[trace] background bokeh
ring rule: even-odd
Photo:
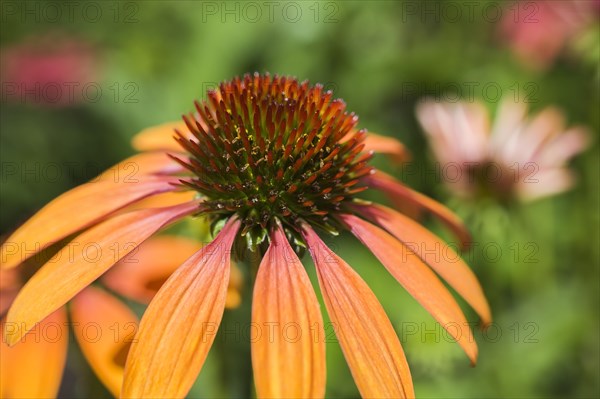
[[[475,246],[464,256],[480,278],[496,319],[490,330],[474,332],[480,348],[479,364],[474,368],[428,314],[395,282],[370,254],[347,235],[334,242],[335,249],[356,268],[378,296],[403,342],[419,398],[482,398],[599,397],[599,360],[599,171],[598,132],[600,127],[598,2],[582,2],[587,16],[566,29],[550,17],[541,2],[308,1],[289,2],[153,1],[127,2],[2,2],[1,44],[2,90],[0,117],[1,194],[0,229],[5,236],[51,199],[133,153],[128,140],[142,128],[176,119],[220,81],[251,71],[291,75],[323,84],[360,116],[360,127],[401,139],[412,152],[413,164],[408,168],[378,157],[375,164],[461,213],[473,234]],[[569,125],[586,125],[592,133],[592,147],[572,162],[579,178],[575,190],[529,204],[504,206],[491,202],[467,204],[452,196],[443,186],[415,116],[415,103],[424,96],[454,100],[483,101],[493,113],[502,96],[528,102],[533,111],[552,105],[563,109]],[[234,313],[215,349],[189,397],[242,397],[251,378],[247,354],[249,346]],[[65,397],[106,397],[110,395],[93,376],[73,341],[61,393]],[[337,343],[333,337],[327,345],[328,377],[327,396],[343,398],[359,396]],[[424,220],[431,229],[444,234],[437,224]],[[476,323],[476,316],[465,306],[469,319]],[[516,36],[530,40],[515,46]]]

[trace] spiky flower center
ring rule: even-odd
[[[299,246],[303,244],[297,232],[301,221],[336,235],[339,227],[335,214],[343,211],[356,194],[367,188],[359,184],[361,177],[371,172],[372,168],[367,163],[372,155],[363,152],[366,131],[356,129],[358,119],[356,115],[345,111],[345,103],[339,99],[332,99],[332,92],[323,90],[321,85],[309,86],[308,82],[299,83],[294,78],[253,74],[222,83],[217,90],[209,91],[207,100],[195,103],[196,113],[183,117],[193,137],[180,134],[177,139],[189,155],[189,159],[182,162],[193,174],[192,180],[184,183],[201,194],[206,199],[204,212],[217,224],[236,214],[244,224],[241,233],[250,248],[254,249],[264,241],[269,229],[277,219],[282,223],[291,242]]]

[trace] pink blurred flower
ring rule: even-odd
[[[563,49],[576,39],[597,16],[600,8],[600,0],[588,0],[558,1],[542,0],[540,1],[522,1],[516,2],[509,6],[504,13],[500,26],[500,33],[520,61],[529,66],[536,69],[543,69],[549,67]]]
[[[417,117],[428,138],[434,154],[439,162],[443,180],[457,194],[468,197],[489,196],[502,200],[515,198],[526,201],[563,192],[571,187],[575,180],[573,173],[565,166],[568,160],[585,149],[589,143],[589,133],[582,127],[565,128],[564,115],[557,109],[550,106],[531,118],[527,117],[527,108],[526,104],[504,101],[499,107],[494,124],[490,127],[490,118],[484,105],[480,103],[442,103],[426,100],[417,106]]]
[[[62,107],[77,104],[84,100],[87,92],[91,92],[97,89],[98,65],[98,55],[92,45],[80,39],[66,36],[60,33],[53,33],[42,36],[32,36],[18,43],[0,50],[1,62],[2,101]]]

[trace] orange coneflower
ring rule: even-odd
[[[216,236],[212,242],[187,259],[162,286],[146,310],[127,360],[122,397],[184,397],[199,373],[215,337],[214,332],[222,319],[230,274],[230,258],[262,257],[254,285],[252,321],[260,328],[293,324],[298,332],[292,340],[278,333],[252,343],[252,360],[258,397],[323,397],[325,390],[325,345],[320,306],[299,257],[307,247],[312,256],[326,307],[360,393],[366,397],[414,397],[409,369],[399,341],[386,314],[370,289],[351,267],[325,245],[317,233],[336,235],[340,230],[351,230],[380,260],[390,273],[452,334],[474,363],[478,350],[470,336],[464,314],[432,268],[477,311],[485,323],[490,321],[489,308],[475,276],[463,261],[451,263],[441,256],[426,264],[402,243],[416,240],[439,246],[440,239],[412,220],[391,209],[357,199],[370,186],[431,211],[466,239],[467,235],[455,216],[446,208],[370,167],[371,147],[381,147],[381,138],[355,128],[359,119],[320,85],[311,86],[291,78],[256,74],[223,83],[202,102],[196,102],[196,113],[183,116],[183,123],[166,125],[144,132],[134,141],[137,148],[154,151],[134,156],[98,178],[96,182],[72,190],[50,203],[10,237],[1,249],[4,267],[12,267],[49,243],[85,228],[72,242],[83,248],[92,244],[98,249],[96,258],[90,262],[76,250],[70,259],[59,258],[69,249],[60,250],[57,261],[47,263],[23,288],[8,313],[8,321],[21,327],[6,333],[7,343],[15,343],[37,323],[109,269],[117,261],[163,227],[193,214],[210,218]],[[117,210],[149,196],[186,190],[197,193],[197,199],[162,208],[145,208],[114,214]],[[133,179],[113,181],[115,173],[129,165],[136,165],[138,172]]]

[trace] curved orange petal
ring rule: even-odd
[[[18,290],[14,289],[15,290],[11,289],[12,290],[7,289],[0,292],[0,316],[2,316],[11,305],[15,298],[18,293]]]
[[[198,193],[192,190],[185,191],[172,191],[150,196],[141,200],[136,202],[124,209],[124,211],[128,211],[138,209],[153,208],[171,206],[180,204],[194,200],[197,196]]]
[[[396,279],[448,332],[461,346],[474,365],[477,358],[477,346],[471,333],[470,328],[461,309],[447,289],[430,269],[407,247],[395,238],[383,230],[353,215],[345,214],[340,217],[345,222],[349,229],[381,262]]]
[[[124,367],[126,356],[138,326],[138,320],[136,316],[131,310],[115,297],[98,288],[88,287],[74,297],[71,303],[71,314],[74,334],[85,357],[97,376],[115,397],[119,397],[123,380]]]
[[[365,206],[357,206],[359,213],[381,226],[418,254],[418,256],[432,268],[473,307],[482,319],[482,324],[487,326],[491,321],[491,312],[487,301],[477,278],[469,267],[452,248],[434,234],[413,220],[389,208],[376,204]],[[430,256],[425,256],[433,250],[437,252]]]
[[[66,312],[64,308],[60,308],[42,321],[32,331],[12,348],[0,342],[0,398],[55,398],[59,389],[65,364],[68,344],[68,332]],[[7,322],[1,324],[0,338],[3,339],[3,331],[10,331],[14,326]]]
[[[457,215],[456,215],[446,207],[438,202],[409,188],[390,176],[378,170],[377,172],[364,178],[367,184],[388,194],[393,202],[398,203],[400,207],[404,205],[403,202],[407,201],[410,203],[427,210],[435,216],[453,232],[459,240],[462,248],[467,248],[471,240],[470,234],[465,226]]]
[[[12,290],[19,289],[21,285],[20,278],[20,269],[0,269],[0,292],[8,290]]]
[[[8,313],[6,320],[18,324],[18,328],[6,335],[7,342],[12,345],[36,323],[64,304],[76,294],[96,279],[115,263],[130,252],[142,242],[158,230],[168,224],[198,210],[198,204],[193,202],[175,207],[141,210],[119,215],[105,221],[79,235],[62,249],[33,275],[20,291]]]
[[[404,145],[397,139],[380,135],[370,132],[368,132],[363,143],[365,147],[364,147],[363,151],[371,151],[391,156],[394,161],[399,162],[408,161],[410,158],[410,154]]]
[[[143,398],[154,397],[183,398],[188,392],[201,369],[214,339],[223,314],[230,271],[230,257],[231,247],[240,225],[238,219],[231,219],[213,241],[190,258],[166,281],[148,307],[142,319],[136,341],[132,345],[126,364],[122,398]]]
[[[103,283],[112,290],[126,297],[145,304],[149,303],[163,284],[180,265],[201,248],[202,244],[195,240],[179,236],[160,235],[148,239],[128,255],[115,264],[102,278]],[[226,308],[236,308],[241,303],[241,296],[240,292],[243,284],[243,276],[238,267],[232,261],[230,279],[226,304]]]
[[[201,248],[202,244],[190,238],[163,235],[150,238],[143,243],[111,268],[102,278],[103,283],[116,292],[124,296],[142,303],[149,303],[161,286],[177,268]]]
[[[19,273],[18,269],[12,268],[14,269],[0,269],[0,316],[4,314],[7,309],[9,308],[17,294],[22,284],[19,277]]]
[[[173,178],[161,177],[139,176],[132,180],[122,179],[115,181],[108,177],[79,186],[61,195],[45,206],[13,233],[0,248],[0,258],[2,262],[2,268],[9,268],[14,267],[54,243],[97,222],[113,212],[129,204],[146,197],[159,193],[176,190],[175,186],[170,183],[177,181]]]
[[[15,298],[18,292],[17,290],[8,290],[0,292],[0,317],[4,314],[11,305]]]
[[[167,152],[161,151],[153,151],[136,154],[114,165],[103,172],[98,176],[90,181],[92,182],[105,179],[110,179],[116,182],[121,181],[126,181],[131,182],[144,175],[159,174],[168,174],[180,172],[184,169],[181,164],[172,159]]]
[[[384,310],[373,293],[362,279],[339,257],[325,245],[312,229],[306,228],[303,233],[316,266],[318,279],[329,315],[356,384],[362,396],[370,398],[414,398],[414,390],[408,364],[397,336]]]
[[[175,128],[184,134],[189,131],[183,119],[178,121],[170,122],[144,129],[133,137],[132,142],[133,148],[139,151],[164,150],[181,152],[183,149],[174,138],[175,136]]]
[[[289,244],[282,228],[278,227],[271,235],[271,243],[262,261],[257,274],[253,297],[252,320],[262,333],[260,338],[252,342],[252,359],[257,397],[262,398],[315,398],[324,397],[326,372],[323,323],[318,301],[302,263]]]

